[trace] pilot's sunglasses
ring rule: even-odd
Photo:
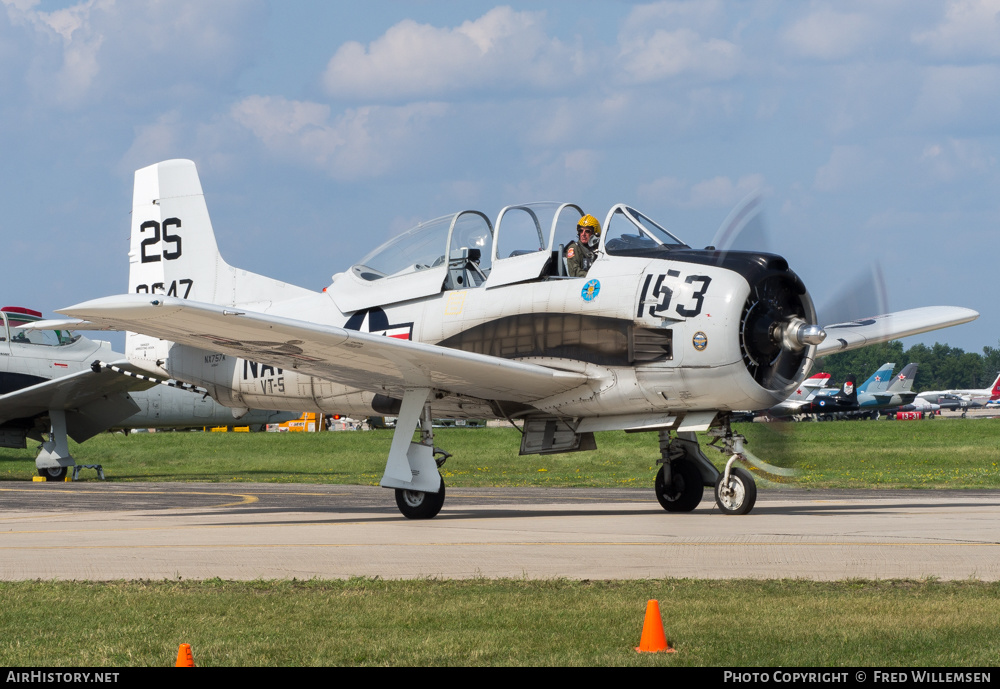
[[[578,227],[578,232],[581,233],[587,233],[592,234],[594,233],[593,229],[592,229],[588,227]]]

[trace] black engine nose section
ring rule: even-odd
[[[802,282],[788,267],[784,260],[770,255],[751,254],[743,256],[744,266],[733,265],[736,257],[730,256],[729,267],[744,275],[750,286],[750,293],[743,307],[740,322],[740,345],[744,363],[756,382],[764,388],[776,392],[782,392],[797,383],[800,376],[804,373],[803,366],[811,349],[803,346],[791,347],[785,339],[785,330],[794,319],[815,324],[816,316],[812,303]]]

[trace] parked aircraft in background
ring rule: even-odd
[[[856,389],[854,376],[848,376],[841,389],[836,394],[828,395],[818,395],[800,409],[800,414],[815,414],[822,418],[831,418],[836,414],[858,411],[859,407],[858,395]]]
[[[398,417],[381,485],[395,490],[398,509],[409,518],[433,518],[444,503],[445,487],[438,469],[445,456],[433,446],[432,418],[497,418],[522,421],[522,455],[595,449],[595,430],[657,431],[661,456],[655,483],[656,498],[667,511],[690,511],[700,503],[705,485],[714,486],[716,502],[725,514],[744,514],[752,509],[757,491],[751,474],[733,463],[744,456],[743,438],[730,429],[731,410],[767,408],[787,398],[808,376],[815,357],[967,322],[979,316],[975,311],[954,307],[924,307],[820,328],[806,287],[781,257],[773,254],[693,249],[642,213],[622,203],[610,208],[597,235],[596,257],[585,278],[569,277],[562,244],[577,238],[576,225],[588,217],[576,204],[529,204],[504,207],[494,224],[481,211],[467,210],[423,223],[371,252],[319,293],[233,268],[220,257],[194,162],[174,159],[136,171],[131,231],[129,294],[98,299],[59,311],[103,327],[144,333],[127,338],[128,360],[150,371],[202,386],[225,406],[337,411],[354,415],[394,415]],[[694,432],[709,430],[728,461],[721,472],[702,454]],[[422,440],[410,442],[419,425]]]
[[[886,390],[893,381],[892,373],[894,369],[895,363],[885,363],[878,369],[865,381],[857,387],[859,398],[862,393],[877,394]]]
[[[96,372],[91,368],[94,361],[115,362],[126,365],[123,354],[112,351],[110,343],[90,340],[69,330],[34,330],[30,327],[42,317],[39,312],[19,307],[4,307],[0,312],[0,447],[25,448],[29,439],[42,443],[36,462],[39,474],[51,480],[61,480],[75,463],[69,452],[67,435],[80,443],[109,428],[155,428],[233,425],[233,410],[218,404],[206,395],[147,382],[107,371]],[[240,417],[241,425],[274,423],[295,416],[284,412],[263,412],[253,411]]]
[[[882,410],[886,413],[890,414],[898,412],[910,412],[915,411],[922,412],[926,415],[933,415],[943,408],[939,405],[920,398],[916,398],[909,403],[896,407],[892,407]]]
[[[801,413],[801,409],[806,405],[820,392],[827,390],[826,386],[832,377],[829,373],[819,373],[809,377],[788,396],[785,400],[763,412],[755,413],[748,412],[747,416],[762,416],[776,418],[789,417]],[[831,393],[837,392],[840,388],[832,388]]]
[[[885,406],[902,404],[911,400],[913,396],[908,393],[916,371],[916,363],[905,367],[899,376],[892,376],[895,363],[885,363],[863,383],[854,389],[854,393],[850,394],[838,387],[825,387],[831,376],[825,373],[815,375],[808,379],[785,401],[769,410],[763,415],[773,417],[794,416],[805,414],[816,414],[822,417],[864,411],[866,418],[877,418],[877,409]],[[836,401],[829,401],[832,396]]]
[[[891,376],[892,368],[889,369],[889,384],[883,389],[874,391],[858,392],[858,403],[861,410],[873,411],[908,404],[914,400],[916,393],[912,392],[912,387],[918,368],[918,363],[910,363],[905,366],[897,376]]]
[[[940,404],[944,407],[948,400],[955,401],[959,399],[969,403],[984,404],[988,401],[1000,399],[1000,375],[999,373],[991,387],[980,389],[957,389],[938,391],[926,391],[919,393],[917,397],[933,403]]]

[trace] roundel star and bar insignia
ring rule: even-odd
[[[584,286],[581,292],[581,296],[585,302],[592,302],[598,295],[600,291],[600,284],[599,280],[594,279],[587,282]]]
[[[708,339],[705,333],[701,331],[695,333],[692,339],[692,343],[694,347],[697,351],[702,351],[706,349],[708,343]]]

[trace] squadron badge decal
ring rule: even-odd
[[[706,349],[708,342],[708,338],[704,332],[698,331],[693,337],[692,341],[694,348],[698,351],[702,351]]]
[[[599,280],[593,279],[586,283],[581,292],[581,296],[585,302],[592,302],[598,296],[600,289],[600,284]]]

